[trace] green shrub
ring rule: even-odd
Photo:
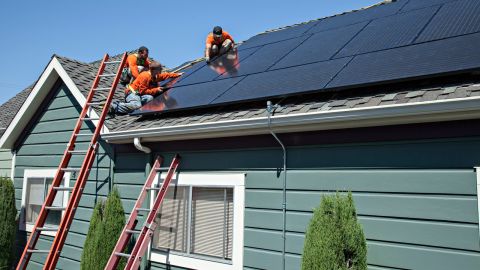
[[[81,262],[81,269],[88,270],[99,269],[101,268],[97,268],[98,262],[102,254],[102,245],[101,236],[103,229],[103,220],[105,204],[102,200],[96,203],[90,222],[89,228],[82,253]]]
[[[125,215],[118,190],[114,189],[108,196],[106,202],[97,202],[90,222],[90,226],[87,234],[81,259],[81,269],[86,270],[90,270],[103,269],[107,263],[110,256],[114,248],[122,230],[125,224]],[[117,268],[118,269],[123,269],[126,262],[124,257]]]
[[[12,182],[10,178],[6,177],[0,177],[0,269],[10,269],[12,263],[14,246],[15,236],[17,228],[16,218],[17,216],[17,212],[15,204],[15,198],[14,187]]]
[[[106,252],[103,263],[106,265],[110,256],[113,251],[116,244],[119,238],[125,224],[125,214],[118,190],[115,187],[108,197],[105,205],[104,228],[103,245]],[[126,258],[122,258],[117,268],[118,269],[123,269],[126,262]]]
[[[351,193],[347,196],[343,196],[338,193],[336,195],[324,196],[319,207],[314,210],[312,219],[307,230],[302,260],[302,270],[340,270],[349,269],[362,270],[367,269],[366,256],[367,251],[366,242],[363,231],[360,225],[357,221],[356,211]]]

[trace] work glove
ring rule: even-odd
[[[205,59],[207,64],[210,64],[210,57],[206,57]]]

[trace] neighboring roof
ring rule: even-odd
[[[27,98],[33,88],[33,85],[31,85],[1,105],[0,106],[0,137],[2,136],[8,126],[14,118],[17,113]]]

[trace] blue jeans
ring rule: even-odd
[[[126,102],[120,102],[112,105],[116,113],[125,114],[129,113],[135,110],[140,108],[145,104],[153,100],[154,97],[151,95],[139,95],[132,93],[126,96],[125,101]]]

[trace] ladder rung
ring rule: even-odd
[[[100,77],[113,77],[117,75],[115,72],[115,74],[111,73],[112,74],[104,74],[98,76]]]
[[[84,133],[77,133],[76,136],[94,136],[92,134]]]
[[[135,210],[137,211],[150,212],[151,210],[147,208],[136,208]]]
[[[118,256],[123,257],[130,258],[131,254],[122,253],[118,252],[115,252],[115,255]]]
[[[158,187],[147,187],[146,190],[148,191],[155,190],[159,190],[162,188]]]
[[[51,251],[49,250],[42,250],[32,249],[28,249],[27,252],[30,253],[48,253]]]
[[[93,118],[85,117],[87,118],[83,118],[81,119],[85,121],[86,120],[91,120],[89,121],[96,120],[101,120],[98,118]]]
[[[95,88],[94,91],[103,90],[109,90],[112,88],[108,87],[102,87],[100,88]]]
[[[71,150],[69,151],[68,152],[68,153],[75,154],[84,154],[88,152],[88,150]]]
[[[45,209],[52,210],[63,210],[67,209],[65,207],[53,206],[45,206]]]
[[[104,64],[114,64],[121,63],[121,61],[107,61],[109,62],[104,62]]]
[[[142,232],[139,230],[126,230],[127,233],[135,234],[139,234]]]
[[[155,169],[157,171],[167,171],[171,168],[169,167],[160,167]]]
[[[87,104],[90,106],[99,106],[104,105],[107,103],[105,102],[91,102]]]
[[[60,170],[64,171],[69,172],[76,172],[81,170],[81,168],[63,168]]]
[[[36,230],[39,231],[58,231],[58,228],[52,227],[37,227]]]
[[[73,187],[54,187],[52,188],[58,191],[69,191],[73,190]]]

